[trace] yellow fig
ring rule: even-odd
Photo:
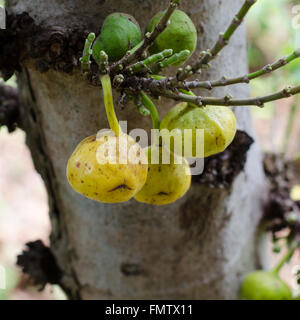
[[[75,191],[91,199],[106,203],[115,203],[128,201],[141,189],[146,181],[147,175],[147,158],[141,147],[129,136],[123,133],[116,137],[112,131],[107,131],[100,134],[88,137],[81,141],[74,151],[69,160],[67,166],[67,177],[70,184]]]
[[[165,205],[174,202],[183,196],[189,189],[191,182],[191,174],[189,165],[185,159],[179,156],[178,156],[162,147],[153,146],[146,148],[145,152],[148,156],[148,174],[146,182],[142,189],[135,195],[135,199],[140,202],[155,205]]]
[[[234,114],[229,107],[215,106],[197,107],[197,106],[183,102],[178,104],[169,111],[161,121],[160,127],[162,138],[166,143],[169,138],[169,133],[172,132],[175,138],[170,140],[170,147],[172,151],[180,150],[181,151],[180,155],[188,157],[207,157],[216,154],[225,150],[232,141],[236,132],[236,119]],[[190,139],[184,139],[185,129],[191,129],[191,135]],[[203,129],[202,136],[197,135],[196,129]],[[197,144],[201,144],[203,148],[197,149]],[[179,148],[175,148],[178,147],[174,143],[180,144]],[[181,144],[185,148],[180,148]]]

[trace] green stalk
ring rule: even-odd
[[[165,76],[155,75],[149,75],[149,77],[155,80],[159,80],[167,78]]]
[[[169,58],[159,63],[159,67],[161,68],[165,68],[169,66],[175,65],[179,65],[186,61],[187,59],[190,55],[190,51],[188,50],[184,50],[177,53],[176,53]]]
[[[129,49],[129,54],[132,54],[143,45],[144,41],[143,39],[141,42],[140,42],[134,47],[130,50]]]
[[[297,248],[298,247],[298,243],[294,242],[291,246],[287,253],[284,256],[280,261],[276,267],[270,272],[272,272],[277,275],[285,263],[290,260],[294,252]]]
[[[271,65],[272,64],[270,64],[259,70],[248,75],[248,79],[251,80],[261,76],[269,72],[276,70],[285,65],[300,57],[300,48],[299,48],[289,55],[285,57],[280,59],[276,62]]]
[[[87,73],[90,69],[90,57],[92,53],[92,44],[95,38],[95,34],[94,33],[90,33],[86,39],[83,51],[82,57],[80,58],[81,66],[82,71],[87,71]]]
[[[172,49],[166,49],[161,52],[150,56],[145,59],[142,61],[140,61],[132,65],[127,67],[126,70],[130,70],[133,73],[143,71],[144,69],[149,67],[155,63],[157,63],[162,60],[172,55],[173,51]]]
[[[152,101],[146,94],[144,91],[141,91],[140,93],[141,101],[146,108],[147,109],[151,112],[150,113],[152,119],[153,129],[159,129],[160,127],[160,121],[158,112],[156,107]]]
[[[121,128],[120,128],[116,114],[114,109],[113,100],[112,89],[110,77],[108,74],[106,74],[100,76],[100,80],[102,85],[104,100],[105,107],[106,113],[110,128],[114,132],[116,136],[119,136],[121,132]]]
[[[141,101],[144,105],[150,112],[150,113],[152,120],[153,129],[158,129],[154,131],[153,142],[154,145],[159,145],[159,136],[156,131],[160,129],[160,121],[158,112],[156,107],[152,101],[146,94],[144,91],[141,91],[140,93]]]

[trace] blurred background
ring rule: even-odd
[[[0,290],[0,299],[65,299],[63,292],[56,286],[47,285],[43,292],[32,286],[28,280],[15,265],[17,255],[22,251],[26,242],[41,239],[47,244],[50,231],[50,225],[48,214],[47,194],[41,178],[35,171],[29,151],[25,143],[25,134],[20,129],[9,135],[5,127],[0,132],[0,233],[0,266],[4,267],[7,275],[7,290]],[[299,0],[260,0],[251,10],[247,19],[249,69],[253,71],[268,64],[300,47],[300,19],[297,24],[295,18],[296,14],[294,6],[299,5]],[[282,153],[292,161],[296,161],[300,172],[300,96],[267,104],[263,109],[252,107],[253,119],[256,136],[264,151]],[[251,82],[251,96],[263,95],[281,89],[286,85],[300,84],[300,58],[284,68],[262,78]],[[282,277],[291,285],[295,285],[295,277],[293,277],[293,267],[300,264],[300,256],[298,252],[292,259],[289,265],[285,266],[281,272]],[[275,265],[283,253],[277,254],[273,253],[271,240],[269,250],[271,265]],[[293,200],[300,200],[300,182],[296,180],[292,193]],[[15,79],[11,78],[7,83],[15,87]],[[0,0],[0,5],[4,4],[4,0]]]

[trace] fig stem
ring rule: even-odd
[[[90,63],[90,58],[92,54],[92,46],[93,42],[95,39],[95,35],[94,33],[90,33],[87,37],[85,43],[82,56],[80,59],[81,67],[82,72],[88,72],[90,71],[90,67],[91,61]]]
[[[298,243],[297,242],[293,242],[290,247],[290,248],[286,254],[283,257],[280,261],[275,268],[273,268],[271,272],[272,272],[277,275],[285,263],[290,260],[294,252],[297,248],[298,247]]]
[[[108,61],[108,55],[104,52],[106,51],[100,51],[99,56],[100,57],[96,60],[96,64],[97,62],[99,68],[99,72],[102,74],[107,74],[109,72]]]
[[[104,99],[104,103],[107,117],[111,130],[115,133],[116,136],[119,136],[121,131],[115,111],[113,103],[113,99],[111,81],[110,76],[107,74],[100,76],[100,80],[102,85]]]
[[[153,145],[159,145],[159,138],[160,122],[159,115],[156,107],[152,101],[143,90],[142,92],[141,90],[140,95],[141,101],[145,108],[150,111],[151,119],[152,117],[153,134]]]
[[[157,73],[161,71],[161,70],[170,66],[181,64],[187,60],[190,55],[190,51],[188,50],[183,50],[179,52],[174,54],[170,57],[167,59],[162,60],[164,61],[158,62],[151,68],[153,73]]]
[[[164,79],[166,79],[166,77],[164,76],[153,74],[154,75],[149,75],[149,77],[155,80],[159,80],[157,81]]]
[[[153,129],[159,129],[160,127],[160,121],[158,112],[156,107],[152,101],[143,90],[140,93],[141,101],[145,107],[147,109],[151,112],[150,113],[152,119]]]
[[[173,51],[172,49],[166,49],[161,52],[150,56],[145,59],[146,60],[140,61],[132,65],[127,67],[124,72],[128,72],[132,74],[137,72],[148,71],[149,71],[149,67],[155,63],[156,63],[172,55]]]
[[[141,42],[140,42],[134,47],[132,49],[128,51],[128,54],[132,54],[143,45],[144,41],[143,39]]]

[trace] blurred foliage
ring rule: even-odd
[[[292,11],[292,7],[298,4],[298,0],[261,0],[251,9],[247,18],[248,42],[248,48],[249,66],[252,71],[274,61],[300,47],[300,32],[294,28],[292,22],[293,16]],[[267,76],[255,80],[251,82],[251,92],[252,96],[261,95],[271,92],[275,90],[280,90],[285,85],[294,85],[300,82],[300,59],[298,59],[281,69]],[[254,116],[269,119],[274,116],[274,107],[275,103],[270,103],[263,109],[253,108],[253,112]]]
[[[10,294],[17,284],[19,279],[19,277],[15,269],[7,267],[8,266],[2,266],[0,263],[0,272],[2,272],[2,268],[3,268],[5,275],[5,289],[1,289],[0,287],[0,300],[5,300],[9,299]]]

